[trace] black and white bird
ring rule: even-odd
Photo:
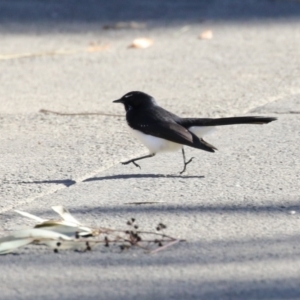
[[[186,166],[192,161],[193,157],[187,161],[185,155],[183,146],[188,146],[210,152],[215,152],[216,148],[202,139],[203,135],[214,129],[215,126],[231,125],[236,124],[266,124],[277,119],[272,117],[249,116],[222,118],[182,118],[158,106],[154,98],[147,94],[139,91],[133,91],[126,94],[121,98],[112,102],[124,104],[127,123],[133,134],[136,137],[149,149],[150,154],[140,157],[134,158],[128,161],[121,163],[125,165],[131,163],[140,168],[136,161],[151,157],[160,152],[167,151],[175,151],[181,149],[182,151],[184,166],[180,174],[186,171]]]

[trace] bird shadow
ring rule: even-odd
[[[175,175],[151,174],[122,174],[120,175],[115,175],[100,177],[93,177],[83,180],[83,182],[98,181],[107,180],[126,179],[130,179],[134,178],[138,179],[145,178],[179,178],[183,179],[200,178],[204,178],[204,176],[189,176]]]
[[[198,176],[194,175],[190,176],[188,175],[184,176],[180,175],[175,175],[169,174],[171,175],[155,174],[122,174],[118,175],[114,175],[99,177],[92,177],[85,179],[79,182],[105,181],[106,180],[118,180],[131,179],[136,178],[134,179],[151,178],[171,178],[190,179],[196,178],[200,179],[205,177],[203,176]],[[69,179],[64,179],[60,180],[47,180],[27,181],[23,181],[18,183],[27,184],[62,184],[66,186],[67,187],[69,187],[77,183],[75,180]]]

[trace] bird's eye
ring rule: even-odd
[[[126,98],[128,98],[132,96],[132,94],[129,94],[124,96]]]

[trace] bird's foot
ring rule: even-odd
[[[128,165],[126,164],[133,163],[137,168],[138,166],[141,170],[140,164],[139,166],[134,160],[130,160],[126,162],[122,162],[123,165]]]
[[[193,162],[191,161],[195,158],[194,157],[190,158],[187,162],[184,162],[184,167],[182,171],[179,173],[182,174],[186,171],[186,166],[191,162]]]

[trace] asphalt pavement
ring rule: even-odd
[[[63,204],[80,220],[87,224],[117,228],[124,227],[129,218],[134,217],[142,229],[153,230],[160,221],[167,225],[166,233],[187,241],[151,256],[138,249],[122,252],[99,247],[89,253],[64,252],[54,253],[47,248],[28,246],[11,255],[1,256],[0,299],[287,299],[300,299],[300,162],[300,73],[300,2],[295,0],[195,1],[84,1],[0,1],[0,235],[9,230],[32,226],[33,222],[16,214],[13,209],[23,210],[47,218],[55,217],[50,206]],[[111,102],[132,90],[141,90],[154,96],[159,104],[177,114],[184,116],[214,117],[244,115],[277,116],[277,121],[263,126],[245,125],[224,127],[207,136],[206,140],[220,150],[213,154],[186,147],[187,157],[196,157],[181,177],[182,159],[180,152],[159,155],[140,162],[141,169],[119,163],[147,152],[127,131],[123,107]],[[146,49],[127,48],[138,37],[152,38],[154,44]],[[197,37],[207,29],[213,33],[212,39],[202,40]]]

